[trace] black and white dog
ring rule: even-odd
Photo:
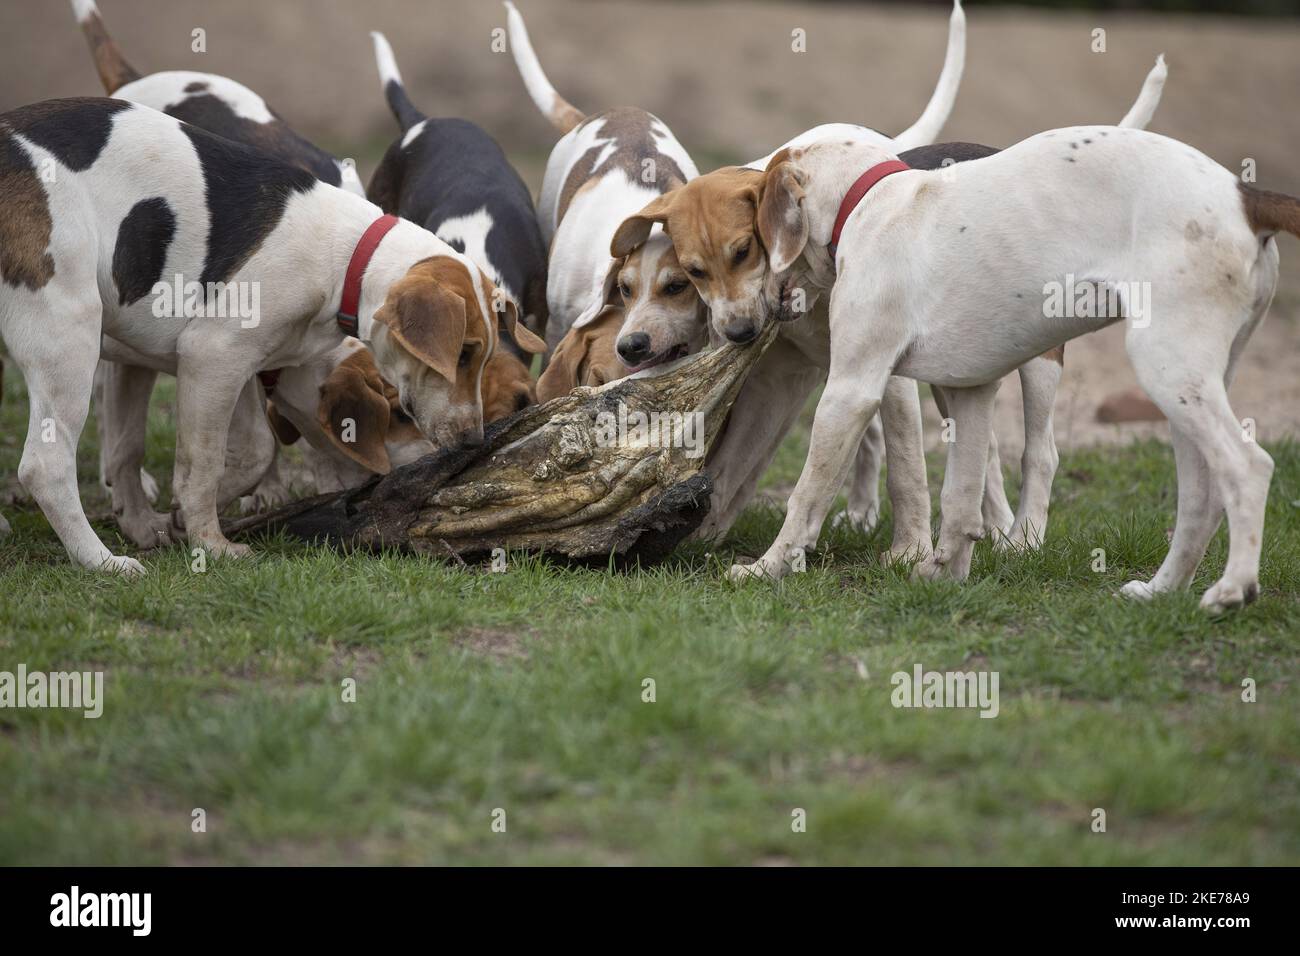
[[[229,428],[238,399],[256,372],[318,365],[352,335],[370,346],[378,374],[394,386],[397,400],[422,435],[441,446],[479,441],[482,435],[481,377],[497,346],[499,318],[522,345],[538,353],[545,345],[517,324],[517,308],[500,296],[476,265],[430,232],[253,148],[205,132],[151,109],[116,99],[67,99],[35,104],[0,115],[0,335],[27,382],[31,415],[18,477],[42,509],[75,562],[87,567],[139,573],[139,562],[110,553],[89,525],[78,496],[76,452],[100,355],[177,376],[176,495],[189,540],[220,556],[249,553],[222,535],[217,509]],[[356,422],[355,447],[384,471],[391,405],[343,369],[338,411]],[[168,306],[158,290],[165,275],[187,290]],[[229,306],[246,294],[256,304],[248,316]]]
[[[406,91],[391,48],[383,34],[374,31],[372,38],[383,93],[403,133],[389,148],[371,179],[366,196],[386,211],[422,225],[474,261],[519,308],[527,326],[543,336],[548,316],[546,295],[547,255],[530,193],[496,141],[476,124],[460,118],[428,118],[413,105]]]
[[[74,13],[84,34],[105,92],[113,97],[145,105],[224,138],[255,147],[314,176],[318,180],[363,196],[365,191],[351,163],[341,162],[295,132],[256,92],[230,78],[216,74],[183,70],[162,71],[143,76],[128,62],[106,28],[94,0],[71,0]],[[153,512],[152,504],[158,497],[157,483],[141,467],[145,452],[145,427],[157,371],[124,363],[103,361],[96,370],[94,394],[99,441],[101,482],[111,493],[113,511],[123,535],[142,548],[165,544],[178,533],[173,516]],[[248,504],[272,506],[289,498],[275,467],[276,442],[263,414],[263,402],[256,382],[250,379],[231,422],[223,487],[231,496],[249,495]],[[340,452],[327,433],[312,426],[315,416],[307,414],[304,451],[321,491],[357,483],[371,474]],[[322,363],[314,379],[323,379],[350,353],[349,347],[341,343],[339,354]],[[287,409],[296,380],[304,376],[294,371],[282,384],[279,407]],[[298,389],[304,399],[315,395],[319,380]],[[219,506],[227,504],[223,493]]]

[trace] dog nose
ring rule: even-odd
[[[650,338],[648,334],[643,332],[633,332],[619,338],[616,347],[620,357],[628,364],[635,364],[644,359],[649,357],[650,351]]]
[[[748,343],[756,337],[758,329],[756,323],[752,320],[745,320],[744,322],[734,323],[728,326],[724,331],[725,336],[731,341],[738,344]]]

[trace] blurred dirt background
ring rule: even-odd
[[[919,116],[933,88],[945,51],[948,11],[944,6],[647,0],[518,0],[540,59],[558,90],[582,110],[634,104],[662,116],[704,170],[762,155],[801,130],[822,122],[857,122],[895,133]],[[341,156],[354,156],[365,179],[397,130],[380,94],[367,31],[386,31],[415,103],[429,114],[469,117],[499,138],[536,194],[554,134],[529,101],[508,52],[492,52],[493,29],[505,27],[504,8],[493,0],[99,0],[108,29],[137,70],[189,69],[227,74],[260,92],[298,131]],[[1300,20],[1242,20],[1211,16],[1057,12],[981,7],[970,8],[966,70],[954,112],[943,138],[1006,145],[1040,130],[1080,122],[1116,122],[1127,110],[1157,54],[1165,52],[1171,73],[1152,129],[1188,142],[1235,171],[1247,157],[1256,160],[1260,185],[1300,195],[1300,131],[1295,98],[1300,86]],[[6,0],[0,7],[0,111],[49,97],[100,94],[101,88],[68,4],[54,0]],[[1237,414],[1255,418],[1263,439],[1300,434],[1300,242],[1282,239],[1283,281],[1273,311],[1247,352],[1232,393]],[[1062,447],[1164,432],[1163,424],[1098,424],[1095,409],[1105,397],[1134,385],[1117,328],[1071,342],[1058,406],[1057,435]],[[1012,382],[999,397],[1005,454],[1018,457],[1022,442],[1018,383]],[[191,30],[206,30],[206,53],[191,52]],[[806,30],[807,53],[792,52],[791,33]],[[1106,53],[1091,52],[1095,28],[1106,30]]]

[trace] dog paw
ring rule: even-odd
[[[855,509],[847,509],[835,515],[832,521],[832,527],[837,530],[842,528],[867,534],[872,533],[878,525],[880,518],[878,506],[872,506],[864,511]]]
[[[241,559],[250,557],[253,553],[252,547],[222,539],[217,541],[207,541],[197,543],[213,557],[223,559],[229,558],[234,559]]]
[[[1036,550],[1040,548],[1042,543],[1042,536],[1029,524],[1016,522],[1006,534],[995,532],[991,535],[994,551],[1016,551],[1023,552]]]
[[[914,561],[919,565],[928,561],[933,557],[933,552],[930,544],[918,542],[909,544],[895,544],[880,554],[880,562],[887,564],[906,564]]]
[[[1207,590],[1200,601],[1200,608],[1213,616],[1241,608],[1255,600],[1258,594],[1258,586],[1255,582],[1245,586],[1222,578]]]
[[[1152,599],[1156,593],[1149,583],[1141,580],[1132,580],[1121,587],[1118,593],[1120,596],[1137,600],[1147,601]]]
[[[138,548],[145,550],[168,546],[174,540],[171,513],[145,512],[141,514],[118,515],[117,522],[122,533]]]
[[[755,579],[764,580],[775,580],[779,578],[779,574],[773,574],[763,559],[760,559],[749,565],[735,564],[728,570],[728,579],[734,582],[742,582]]]
[[[934,581],[940,579],[946,575],[946,562],[938,552],[933,552],[917,562],[913,568],[912,575],[914,580]]]
[[[150,504],[156,504],[159,496],[159,485],[152,475],[141,467],[140,472],[140,478],[141,484],[145,497]]]
[[[12,530],[6,519],[0,514],[0,537],[10,534]]]
[[[139,561],[126,556],[110,555],[99,567],[100,571],[125,575],[129,577],[141,576],[146,573],[144,566]]]
[[[259,485],[253,494],[239,498],[239,507],[241,515],[248,515],[270,511],[281,506],[291,500],[291,496],[288,490],[281,485]]]

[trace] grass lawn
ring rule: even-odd
[[[0,543],[0,670],[103,670],[104,716],[94,721],[68,710],[0,709],[0,863],[46,863],[1285,864],[1300,863],[1300,445],[1276,445],[1260,600],[1243,613],[1212,621],[1197,609],[1197,596],[1224,567],[1226,532],[1220,531],[1192,592],[1137,606],[1111,597],[1122,582],[1155,570],[1173,518],[1173,454],[1159,443],[1063,456],[1049,537],[1041,553],[1003,556],[981,544],[969,584],[916,584],[874,558],[889,542],[888,520],[873,536],[829,532],[806,572],[778,585],[731,586],[723,575],[734,554],[758,555],[778,530],[779,513],[756,506],[720,546],[687,545],[665,566],[627,574],[565,569],[515,555],[504,575],[404,556],[343,556],[275,539],[254,559],[193,572],[182,548],[145,557],[148,577],[125,581],[74,569],[31,501],[0,504],[15,533]],[[1000,712],[894,709],[890,675],[920,663],[928,670],[991,670],[1000,673]],[[0,415],[0,490],[13,481],[27,417],[20,377],[11,365]],[[168,485],[172,452],[169,381],[156,393],[148,467]],[[96,482],[92,427],[79,459],[88,511],[109,510]],[[801,464],[802,430],[782,452],[768,484],[792,483]],[[123,548],[110,521],[97,522],[110,547]],[[1241,701],[1243,679],[1257,683],[1257,703]],[[193,809],[206,811],[206,833],[191,832]],[[1106,810],[1106,832],[1092,832],[1093,808]],[[1093,572],[1093,548],[1106,549],[1107,571]],[[794,810],[806,811],[806,833],[791,829]],[[344,679],[356,680],[355,703],[342,700]],[[655,681],[655,702],[642,702],[644,679]],[[505,833],[492,829],[495,809],[505,810]]]

